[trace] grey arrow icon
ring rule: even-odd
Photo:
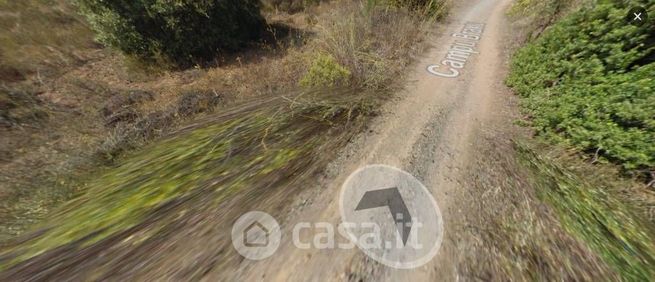
[[[381,207],[387,206],[389,209],[396,222],[397,231],[401,234],[403,245],[406,245],[412,227],[412,217],[397,187],[369,191],[365,192],[360,201],[355,209],[356,211]]]

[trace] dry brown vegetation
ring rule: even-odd
[[[582,0],[565,1],[559,0],[548,0],[544,1],[532,0],[518,0],[512,7],[509,12],[514,21],[514,29],[517,34],[517,38],[522,38],[515,47],[516,48],[520,47],[518,44],[524,44],[528,41],[539,37],[543,32],[560,19],[582,5],[586,1]]]
[[[54,81],[49,95],[43,98],[45,104],[54,104],[57,98],[69,102],[70,108],[58,121],[71,124],[70,134],[62,137],[68,140],[83,133],[91,137],[80,163],[109,165],[101,168],[73,166],[70,173],[54,170],[52,176],[65,175],[70,177],[56,187],[48,177],[42,191],[69,191],[58,199],[45,192],[42,197],[15,193],[4,199],[19,199],[5,204],[2,233],[7,237],[20,233],[30,224],[47,215],[49,219],[39,227],[47,227],[9,241],[1,247],[0,277],[26,277],[38,274],[52,277],[84,274],[108,267],[121,267],[148,256],[161,254],[150,250],[150,239],[175,237],[178,232],[176,215],[190,207],[204,214],[226,197],[240,196],[254,202],[254,195],[282,194],[284,200],[304,186],[290,184],[300,181],[322,168],[332,156],[322,152],[336,150],[361,129],[391,86],[392,78],[402,77],[401,71],[424,47],[425,23],[411,13],[402,9],[365,7],[358,1],[340,1],[311,6],[302,12],[293,14],[271,12],[265,16],[271,25],[268,38],[240,53],[216,59],[214,63],[181,71],[168,71],[152,67],[137,66],[109,50],[102,50],[98,59],[72,69]],[[315,84],[316,89],[305,89],[298,85],[318,56],[326,54],[335,58],[333,64],[346,68],[353,74],[339,90]],[[114,244],[136,233],[158,235],[138,242],[128,248]],[[35,174],[28,173],[7,177],[21,189],[20,185],[31,184]],[[45,157],[53,166],[68,162],[76,150],[72,150],[59,161]],[[30,169],[30,165],[19,165],[19,156],[9,161],[8,167]],[[74,199],[52,213],[52,206],[75,195]],[[119,251],[111,256],[95,256],[100,249]],[[58,131],[50,117],[43,123],[49,130]],[[188,231],[202,229],[214,224],[197,224]],[[74,116],[74,109],[90,109]],[[15,132],[25,124],[6,129]],[[53,261],[57,261],[57,267],[48,267]],[[94,98],[72,100],[68,97]],[[209,267],[203,262],[198,268]]]
[[[244,101],[282,95],[299,88],[299,83],[318,54],[328,54],[353,74],[348,80],[349,86],[373,88],[384,93],[400,75],[402,69],[426,46],[420,43],[425,34],[425,23],[406,10],[365,7],[360,1],[340,1],[336,3],[303,2],[302,10],[268,9],[265,15],[269,24],[269,35],[243,52],[219,57],[211,64],[178,71],[171,71],[160,67],[139,65],[114,51],[101,47],[93,41],[91,32],[65,1],[1,1],[0,62],[1,77],[0,98],[2,126],[0,192],[0,240],[13,237],[48,215],[52,207],[84,191],[86,174],[118,163],[125,150],[133,150],[169,132],[192,119],[231,107]]]
[[[466,223],[467,232],[463,234],[480,243],[469,250],[463,251],[462,274],[472,280],[495,281],[501,278],[511,281],[592,281],[607,279],[614,280],[618,277],[607,264],[583,242],[579,240],[560,222],[556,211],[539,197],[539,190],[543,188],[534,179],[521,153],[520,145],[512,140],[500,140],[496,138],[482,138],[480,142],[478,164],[493,163],[495,166],[473,166],[467,172],[471,180],[470,188],[473,196],[466,204],[475,210]]]

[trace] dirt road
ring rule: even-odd
[[[509,121],[497,106],[507,92],[503,87],[503,71],[502,32],[508,0],[481,0],[455,4],[453,13],[432,41],[435,46],[417,65],[405,89],[398,99],[388,104],[383,115],[374,122],[369,133],[364,134],[345,149],[337,161],[332,164],[318,193],[308,193],[299,201],[310,202],[283,221],[282,234],[291,234],[291,227],[300,222],[329,222],[336,225],[341,219],[338,204],[341,185],[353,171],[368,164],[385,164],[404,169],[420,179],[431,192],[439,205],[444,219],[444,240],[440,251],[431,262],[417,269],[401,270],[386,267],[368,258],[359,249],[347,250],[301,250],[294,246],[289,238],[284,238],[278,251],[269,258],[258,262],[244,261],[238,270],[229,273],[218,271],[210,278],[235,278],[247,280],[305,281],[370,279],[396,281],[400,279],[413,281],[436,280],[452,281],[458,279],[458,259],[467,242],[459,242],[458,223],[467,214],[466,198],[471,196],[467,191],[464,169],[477,158],[474,143],[485,130],[493,130],[493,125]],[[436,76],[425,69],[430,65],[437,65],[446,59],[457,37],[451,36],[472,25],[482,26],[481,34],[469,56],[461,61],[463,68],[457,69],[459,76],[451,78]],[[448,67],[442,65],[439,69],[445,71]]]
[[[489,279],[500,276],[493,272],[503,266],[485,267],[494,262],[494,244],[485,244],[481,229],[496,230],[482,225],[492,219],[492,214],[502,202],[490,203],[484,200],[489,194],[497,193],[506,179],[522,179],[521,175],[513,178],[515,167],[499,158],[488,158],[495,145],[485,140],[508,140],[507,126],[513,119],[507,108],[511,95],[503,83],[506,71],[505,12],[511,0],[468,0],[455,3],[451,14],[445,22],[440,24],[430,42],[433,46],[410,72],[404,89],[383,107],[381,115],[374,119],[368,130],[343,148],[325,172],[317,173],[321,178],[303,189],[271,189],[267,191],[255,191],[258,197],[243,192],[215,207],[201,192],[190,194],[188,199],[168,205],[172,212],[159,212],[138,226],[99,243],[81,247],[72,244],[26,262],[3,274],[18,280],[61,279],[157,280],[264,281],[354,281],[371,280],[406,281]],[[342,220],[339,203],[342,185],[351,174],[360,168],[372,164],[382,164],[403,169],[421,181],[439,206],[443,239],[438,253],[426,263],[417,268],[403,270],[386,266],[369,257],[358,248],[299,249],[290,237],[298,223],[324,222],[337,227]],[[258,261],[245,259],[234,250],[230,233],[234,220],[251,209],[270,211],[280,224],[282,236],[279,247],[272,256]],[[184,203],[186,208],[173,212],[176,205]],[[164,221],[172,222],[164,228],[157,224]],[[480,264],[485,270],[473,271]],[[157,215],[168,216],[166,221]],[[556,264],[553,271],[561,271]]]
[[[567,234],[547,206],[537,200],[531,181],[515,157],[511,140],[518,132],[511,122],[517,118],[514,97],[503,82],[507,72],[507,52],[511,28],[504,17],[511,0],[466,0],[455,3],[450,16],[438,26],[430,42],[433,46],[415,65],[408,75],[403,90],[387,103],[365,132],[360,134],[339,152],[321,152],[337,156],[324,171],[310,165],[292,175],[301,181],[289,183],[292,188],[263,186],[258,189],[245,188],[228,199],[216,201],[210,190],[198,189],[157,209],[140,224],[98,242],[75,241],[38,255],[0,274],[0,280],[34,281],[43,280],[137,280],[274,281],[390,281],[529,280],[594,281],[611,278],[607,267],[579,241]],[[290,237],[301,223],[325,223],[337,227],[343,220],[340,206],[342,186],[353,172],[373,163],[392,166],[410,173],[421,182],[436,201],[440,211],[438,228],[443,236],[439,250],[433,258],[416,268],[404,269],[389,267],[368,256],[358,248],[299,248]],[[271,256],[261,260],[250,260],[240,256],[232,245],[236,241],[230,231],[239,217],[252,209],[271,213],[280,224],[281,244]],[[301,236],[305,243],[314,235],[310,232]]]

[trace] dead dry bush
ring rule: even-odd
[[[105,123],[115,128],[99,150],[100,154],[113,159],[123,151],[138,148],[143,142],[164,134],[182,119],[189,119],[199,114],[212,112],[218,105],[258,97],[283,94],[296,89],[302,84],[314,88],[328,89],[334,85],[323,85],[322,81],[333,81],[332,77],[321,77],[321,75],[334,75],[333,71],[311,72],[310,67],[316,63],[316,58],[328,57],[334,59],[335,68],[347,74],[347,81],[338,85],[348,87],[387,90],[392,86],[392,82],[403,75],[403,69],[427,46],[423,42],[428,24],[425,17],[406,9],[382,5],[367,7],[359,1],[342,1],[323,5],[315,18],[315,22],[301,30],[294,26],[288,26],[289,32],[278,38],[274,38],[274,44],[262,44],[260,49],[243,52],[221,66],[195,69],[173,74],[173,78],[179,76],[184,83],[168,83],[167,89],[152,100],[122,95],[112,99],[103,109],[103,114],[110,119]],[[186,73],[193,73],[193,79],[188,81]],[[281,23],[269,22],[274,26]]]
[[[357,86],[375,89],[382,89],[391,86],[391,81],[402,75],[402,71],[413,59],[415,54],[420,53],[425,47],[421,40],[426,36],[427,24],[422,18],[413,13],[401,8],[378,6],[364,8],[354,3],[350,5],[343,5],[318,18],[317,37],[312,46],[317,52],[330,54],[340,64],[350,71],[352,75],[352,83]]]
[[[119,93],[111,96],[102,108],[100,113],[104,116],[106,126],[113,126],[119,123],[126,122],[134,122],[140,115],[139,111],[134,107],[146,101],[150,101],[154,99],[154,95],[152,92],[139,90],[133,90],[126,93]]]
[[[25,123],[32,125],[47,118],[48,114],[45,106],[40,100],[36,98],[34,94],[23,90],[10,88],[0,85],[0,127],[11,128],[18,127]]]
[[[143,117],[134,119],[133,121],[119,123],[110,128],[110,132],[103,142],[99,146],[95,154],[99,159],[110,163],[126,151],[137,149],[149,141],[155,138],[163,135],[176,124],[175,112],[168,110],[166,111],[158,111],[148,114]]]
[[[150,99],[150,93],[143,91],[131,91],[126,95],[116,95],[115,102],[105,106],[104,111],[110,106],[124,105],[107,117],[106,125],[111,132],[97,150],[96,155],[106,161],[112,161],[125,151],[135,149],[152,140],[165,134],[175,127],[181,120],[188,119],[203,113],[211,113],[221,102],[224,96],[214,91],[192,91],[181,94],[176,103],[172,104],[167,108],[144,114],[137,111],[133,106],[145,99]]]
[[[200,113],[212,111],[215,107],[219,105],[222,99],[222,95],[214,91],[209,92],[189,92],[182,95],[179,100],[177,107],[177,114],[182,117],[188,117]]]
[[[10,202],[2,191],[22,191],[37,178],[44,181],[36,186],[51,190],[59,176],[75,173],[85,175],[103,165],[116,163],[126,152],[136,150],[197,117],[228,109],[245,101],[255,101],[298,91],[302,78],[308,73],[313,62],[320,56],[333,58],[335,63],[347,70],[348,80],[341,86],[352,91],[340,91],[317,85],[317,89],[334,98],[359,95],[362,86],[377,94],[391,89],[393,81],[402,78],[403,70],[426,45],[421,42],[427,33],[421,15],[403,8],[389,7],[380,2],[378,7],[370,7],[360,0],[324,1],[316,5],[304,0],[278,1],[278,5],[302,2],[304,8],[291,15],[283,11],[266,12],[267,22],[276,32],[271,32],[271,37],[238,53],[225,55],[214,62],[184,70],[171,71],[133,64],[117,53],[94,44],[90,30],[76,17],[65,0],[56,0],[52,6],[32,1],[4,3],[0,0],[0,7],[7,8],[7,13],[0,13],[0,26],[8,28],[0,32],[0,43],[11,42],[0,49],[0,74],[7,74],[5,82],[11,87],[16,83],[30,84],[36,89],[27,102],[38,111],[19,111],[2,96],[3,125],[17,124],[16,118],[41,117],[43,108],[48,115],[42,117],[43,125],[26,131],[9,129],[0,145],[0,157],[13,160],[2,167],[10,185],[0,184],[0,202]],[[30,192],[19,196],[22,207],[37,207],[43,215],[66,197],[46,205],[39,205],[40,199]],[[0,223],[0,238],[20,233],[28,225],[22,224],[18,227],[7,220],[5,225],[14,226],[11,232],[4,232]],[[42,168],[35,168],[31,160],[43,161],[51,170],[46,177],[41,177]],[[9,217],[23,216],[30,212],[7,213]],[[41,34],[43,27],[52,32]],[[66,181],[67,188],[75,186]],[[32,98],[43,100],[42,105]],[[34,216],[25,216],[31,220],[36,220]]]

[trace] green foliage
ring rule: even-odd
[[[572,145],[582,151],[602,156],[628,170],[651,170],[655,168],[655,63],[655,33],[652,28],[652,22],[639,27],[626,24],[624,17],[633,5],[622,4],[615,1],[601,1],[594,6],[585,8],[573,13],[554,25],[539,38],[517,52],[512,61],[512,70],[507,82],[523,98],[523,106],[532,119],[532,124],[540,134],[554,141]],[[641,1],[651,14],[655,14],[655,1]]]
[[[262,193],[275,187],[290,188],[286,185],[314,166],[323,166],[328,159],[323,153],[326,148],[336,149],[344,145],[372,113],[377,104],[370,99],[370,95],[352,95],[362,91],[354,89],[345,89],[338,92],[322,93],[306,93],[294,96],[294,103],[289,103],[282,99],[269,100],[265,102],[256,101],[197,123],[129,155],[118,165],[101,172],[90,180],[86,192],[63,206],[43,227],[47,231],[17,245],[0,250],[0,255],[11,259],[0,261],[0,270],[34,256],[67,244],[83,242],[90,244],[135,226],[167,204],[186,202],[191,194],[202,192],[204,200],[218,202],[236,193]],[[20,257],[4,256],[14,251]]]
[[[339,64],[331,55],[323,54],[319,54],[312,63],[308,71],[300,81],[300,85],[304,87],[331,87],[345,84],[351,75],[350,71]]]
[[[259,0],[207,0],[203,1],[187,0],[133,0],[127,1],[75,0],[82,14],[86,17],[97,34],[98,41],[121,50],[127,54],[150,61],[163,59],[181,65],[187,65],[205,59],[210,59],[219,51],[241,48],[245,42],[259,37],[264,21],[259,12],[260,6]]]

